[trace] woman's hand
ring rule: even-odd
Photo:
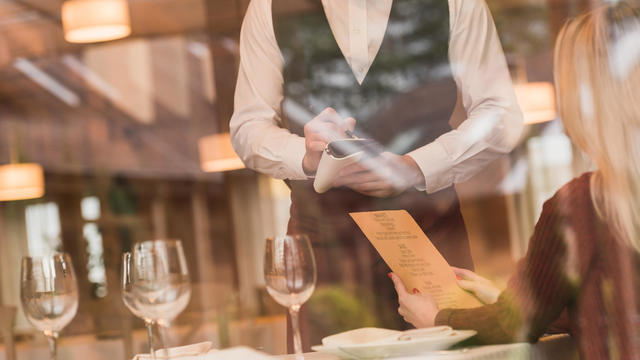
[[[436,316],[439,310],[435,301],[431,295],[427,294],[421,294],[417,289],[413,289],[412,294],[408,293],[401,279],[395,273],[389,273],[389,276],[392,280],[398,294],[399,304],[398,312],[404,319],[404,320],[418,328],[434,326]]]
[[[475,294],[478,299],[485,304],[492,304],[496,302],[501,292],[501,290],[494,286],[492,282],[484,278],[469,270],[455,267],[451,267],[458,278],[457,281],[460,287]]]
[[[341,170],[333,184],[334,187],[346,186],[353,190],[368,196],[379,197],[390,197],[398,195],[410,188],[420,184],[424,184],[424,176],[417,164],[409,155],[399,155],[387,152],[385,152],[376,157],[359,162],[348,166]]]

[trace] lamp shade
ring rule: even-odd
[[[23,163],[21,164],[12,164],[0,166],[0,201],[8,201],[38,198],[44,196],[44,179],[43,170],[40,165],[32,163]]]
[[[91,43],[118,39],[130,35],[131,29],[128,4],[126,0],[66,0],[62,6],[62,22],[66,41],[73,43]]]
[[[234,151],[232,145],[229,133],[222,133],[204,137],[199,140],[199,150],[202,170],[206,172],[219,172],[235,170],[245,168],[244,164]]]
[[[552,83],[547,82],[532,82],[528,83],[518,84],[514,86],[517,99],[523,113],[525,124],[533,124],[553,120],[556,116],[555,90]]]

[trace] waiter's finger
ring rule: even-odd
[[[350,176],[346,178],[339,178],[334,181],[333,186],[336,187],[344,186],[352,188],[357,191],[370,190],[376,189],[376,187],[372,185],[368,185],[367,187],[361,187],[361,185],[382,182],[383,180],[378,177],[373,173],[367,172],[369,173],[359,173],[355,175]]]
[[[326,145],[329,141],[326,137],[322,136],[310,135],[312,136],[309,136],[305,137],[305,146],[307,150],[316,151],[323,151]]]
[[[334,182],[334,186],[349,186],[369,182],[379,181],[383,180],[376,173],[369,171],[361,171],[357,172],[349,173],[345,175],[339,174]]]
[[[389,167],[393,162],[388,158],[388,153],[383,152],[377,156],[373,157],[366,158],[360,162],[361,166],[371,169],[377,169],[385,167]]]
[[[307,131],[324,133],[339,133],[343,129],[339,125],[334,122],[314,121],[305,124],[305,128]]]
[[[343,118],[335,111],[335,109],[329,107],[325,109],[315,118],[318,120],[325,122],[329,122],[337,124],[341,126],[345,124],[345,122]]]
[[[310,130],[305,133],[305,139],[307,143],[311,143],[315,141],[319,141],[325,143],[325,144],[331,141],[335,137],[333,137],[326,131],[320,131]]]
[[[369,172],[370,170],[369,168],[359,163],[354,163],[344,168],[339,172],[338,176],[341,177],[345,177],[354,174],[362,172]]]
[[[347,137],[343,128],[334,123],[328,122],[316,122],[314,123],[309,123],[305,128],[305,136],[311,136],[315,135],[322,136],[329,140],[333,140]]]
[[[393,195],[394,195],[394,191],[391,189],[388,188],[384,189],[369,191],[357,191],[362,194],[370,197],[383,198],[387,198]]]
[[[326,142],[320,141],[313,141],[309,143],[308,148],[309,150],[314,151],[322,152],[324,149],[326,145]]]
[[[353,131],[355,130],[356,122],[355,118],[351,117],[345,119],[346,125],[349,131]]]
[[[392,186],[388,182],[381,180],[373,180],[375,181],[364,182],[356,184],[349,186],[351,188],[356,191],[364,193],[370,194],[383,191],[389,192],[392,190]]]
[[[398,174],[391,171],[391,169],[385,167],[377,168],[369,168],[368,166],[354,163],[353,168],[346,169],[346,167],[338,176],[345,179],[350,183],[359,183],[377,180],[380,181],[384,181],[390,183],[400,182],[401,179]]]
[[[321,121],[335,124],[339,126],[342,133],[343,133],[347,130],[354,131],[355,127],[356,120],[352,117],[346,118],[342,118],[334,109],[329,107],[324,110],[318,115],[317,119]]]

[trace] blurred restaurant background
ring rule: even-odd
[[[94,33],[75,31],[94,22],[105,21],[89,5],[98,1],[74,0],[0,0],[0,257],[0,359],[5,359],[7,346],[15,347],[20,359],[43,359],[47,353],[46,338],[29,324],[20,310],[20,257],[64,250],[71,255],[78,277],[80,296],[78,313],[61,334],[60,358],[125,359],[146,350],[145,326],[123,306],[120,294],[120,256],[137,242],[152,239],[181,239],[185,247],[193,289],[190,304],[171,326],[168,340],[172,346],[211,339],[218,347],[245,345],[274,354],[286,353],[286,311],[272,301],[264,289],[262,262],[265,238],[285,233],[289,212],[289,193],[284,183],[246,169],[230,147],[229,129],[237,71],[239,31],[248,0],[114,0],[125,12],[112,14],[113,28]],[[571,144],[556,117],[552,78],[552,43],[565,18],[591,8],[591,0],[487,0],[495,20],[527,125],[519,145],[509,156],[499,159],[471,180],[457,185],[477,272],[502,285],[523,253],[543,203],[564,183],[590,166]],[[318,288],[306,307],[327,322],[327,332],[378,324],[378,319],[365,302],[335,288]],[[321,4],[315,0],[277,0],[273,10],[288,16],[299,16]],[[72,3],[83,3],[76,14],[64,14],[63,7],[73,10]],[[450,120],[455,124],[465,117],[460,107]],[[335,265],[348,269],[352,259],[342,257]],[[6,180],[19,175],[19,182]],[[18,308],[14,319],[11,308]]]

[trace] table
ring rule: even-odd
[[[528,360],[565,359],[569,360],[578,358],[576,349],[572,339],[569,335],[564,334],[562,335],[554,335],[541,338],[539,342],[534,344],[524,343],[507,344],[501,345],[483,346],[460,350],[447,351],[414,357],[406,357],[400,359],[404,360],[434,359],[441,360],[499,360],[503,359],[507,360]],[[336,356],[320,353],[308,353],[304,355],[304,360],[340,360]],[[285,360],[295,360],[295,355],[275,356],[276,359]]]
[[[147,333],[145,328],[133,330],[130,334],[124,334],[120,337],[112,338],[97,338],[92,334],[84,335],[62,336],[59,340],[58,354],[60,359],[69,360],[129,360],[134,354],[143,353],[148,351]],[[244,345],[265,352],[273,354],[281,354],[286,352],[286,316],[275,316],[236,320],[229,322],[226,331],[230,347]],[[169,331],[170,343],[175,346],[197,343],[203,341],[212,341],[215,348],[219,348],[220,327],[214,322],[205,322],[194,327],[187,325],[172,326]],[[48,359],[48,348],[46,340],[41,332],[34,332],[33,339],[17,342],[15,346],[17,360],[39,360]],[[0,338],[0,360],[7,360],[5,345]],[[129,338],[131,350],[127,351],[125,337]]]

